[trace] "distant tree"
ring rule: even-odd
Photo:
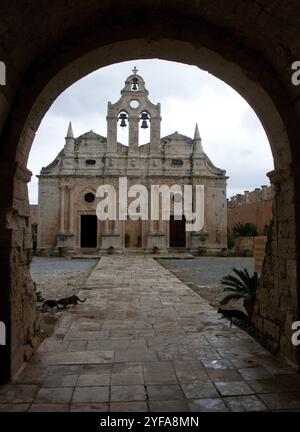
[[[236,237],[240,236],[245,237],[257,236],[258,235],[258,231],[256,226],[254,224],[250,223],[243,223],[239,222],[235,224],[233,228],[233,236]]]

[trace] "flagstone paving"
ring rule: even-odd
[[[29,364],[14,382],[0,387],[0,411],[143,411],[161,412],[242,411],[258,411],[279,410],[300,411],[300,376],[281,363],[240,329],[233,327],[229,328],[226,320],[220,318],[215,309],[151,257],[139,255],[102,257],[86,281],[80,292],[80,297],[87,297],[86,302],[64,311],[54,334],[43,342]]]

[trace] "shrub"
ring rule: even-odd
[[[250,319],[251,319],[253,313],[259,282],[258,274],[255,272],[251,277],[247,269],[239,270],[233,267],[233,271],[236,276],[232,275],[228,275],[222,278],[221,283],[224,287],[224,291],[229,293],[222,301],[221,299],[220,305],[224,305],[233,300],[243,300],[243,305],[247,312]]]
[[[236,223],[233,229],[233,236],[236,237],[240,236],[245,237],[257,236],[258,234],[257,228],[254,224],[250,223],[243,223],[239,222],[237,223]]]

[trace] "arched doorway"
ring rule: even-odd
[[[58,33],[59,40],[52,40],[45,46],[40,45],[34,54],[28,57],[30,63],[26,65],[20,60],[20,67],[24,69],[18,77],[17,71],[1,100],[2,123],[1,145],[1,197],[0,211],[1,219],[0,236],[2,243],[1,269],[3,274],[1,293],[1,317],[7,328],[7,345],[1,348],[1,380],[5,381],[19,369],[24,359],[24,345],[35,347],[36,341],[35,334],[37,325],[34,310],[34,295],[28,269],[31,254],[29,237],[27,184],[31,173],[25,168],[34,135],[45,113],[55,98],[69,85],[97,68],[119,61],[140,58],[158,58],[192,64],[210,72],[229,84],[247,100],[261,120],[269,139],[274,159],[275,170],[270,177],[275,186],[274,223],[270,234],[260,299],[257,306],[255,322],[259,330],[276,344],[280,352],[295,364],[300,364],[299,349],[291,344],[291,323],[299,318],[298,259],[298,248],[299,236],[296,222],[299,217],[298,199],[300,184],[296,169],[299,156],[298,136],[299,108],[293,94],[289,74],[269,57],[267,52],[260,52],[260,46],[256,39],[257,32],[249,30],[249,15],[243,12],[237,21],[240,31],[236,31],[236,24],[228,21],[228,12],[209,20],[205,18],[205,12],[211,7],[204,4],[198,11],[192,7],[188,10],[177,2],[154,10],[149,1],[139,8],[132,9],[128,0],[116,12],[104,3],[95,14],[94,5],[87,14],[80,8],[73,13],[78,19],[80,44],[74,36],[74,32],[60,23],[62,31]],[[238,37],[246,27],[247,38]],[[96,20],[101,17],[102,27]],[[227,29],[222,28],[222,22],[226,23]]]
[[[186,225],[184,216],[180,219],[175,219],[173,214],[170,216],[169,229],[170,248],[184,248],[186,245],[186,232],[185,225]]]

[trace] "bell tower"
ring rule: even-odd
[[[123,128],[128,128],[128,160],[127,171],[132,174],[142,168],[139,146],[139,132],[140,128],[145,129],[150,127],[150,137],[149,156],[161,160],[160,133],[161,116],[160,111],[160,104],[154,105],[148,98],[149,93],[145,86],[145,82],[138,72],[136,66],[132,71],[133,73],[126,79],[124,87],[121,92],[121,98],[114,104],[108,102],[107,123],[107,157],[110,158],[110,166],[118,163],[114,160],[117,156],[117,133],[118,125]],[[151,162],[147,168],[151,168]]]

